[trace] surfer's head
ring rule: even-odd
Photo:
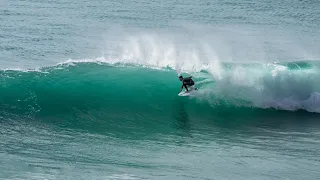
[[[183,77],[181,76],[179,76],[179,80],[182,81],[183,79]]]

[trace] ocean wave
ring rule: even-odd
[[[181,85],[177,78],[177,73],[174,68],[145,68],[144,66],[125,64],[119,62],[111,63],[103,59],[94,60],[72,60],[61,63],[55,66],[42,68],[35,71],[13,70],[1,70],[0,75],[1,79],[0,84],[0,102],[2,114],[21,115],[30,117],[41,116],[55,116],[65,114],[70,115],[74,112],[90,111],[107,112],[114,115],[123,111],[127,112],[132,116],[136,114],[147,114],[152,113],[161,114],[171,112],[170,105],[176,98]],[[320,112],[319,94],[320,88],[317,81],[320,76],[318,62],[294,62],[279,64],[275,63],[269,64],[262,64],[254,63],[248,64],[222,63],[219,76],[215,76],[205,68],[187,74],[194,77],[199,90],[194,96],[185,98],[192,102],[193,109],[199,109],[204,105],[210,107],[208,111],[219,108],[267,108],[291,111],[303,110],[311,112]]]

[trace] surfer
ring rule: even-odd
[[[188,92],[189,91],[187,87],[192,87],[194,85],[194,81],[192,80],[192,76],[185,78],[182,77],[184,76],[179,76],[179,80],[182,81],[182,85],[180,91],[181,92],[183,88],[184,87],[185,87],[187,91],[185,92]]]

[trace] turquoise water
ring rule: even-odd
[[[0,2],[0,157],[0,179],[318,179],[320,164],[320,124],[319,120],[320,106],[320,50],[320,10],[318,1],[219,1],[101,1],[41,1],[5,0]],[[176,77],[180,75],[192,75],[199,90],[190,97],[177,97],[181,83]]]

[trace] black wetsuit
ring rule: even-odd
[[[185,87],[188,92],[188,90],[187,86],[193,86],[194,85],[194,81],[190,78],[192,77],[187,77],[189,78],[183,78],[182,83],[182,87],[181,88]]]

